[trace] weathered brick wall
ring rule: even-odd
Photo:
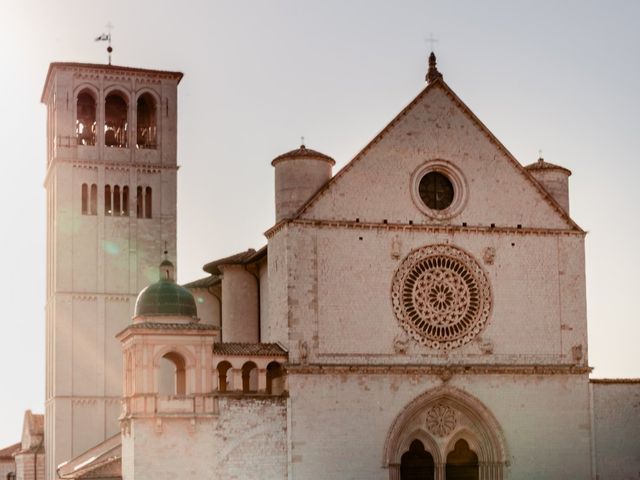
[[[0,460],[0,479],[4,480],[6,479],[8,474],[12,472],[16,474],[16,466],[15,461],[11,460]]]
[[[287,474],[287,447],[286,398],[241,398],[221,397],[219,403],[219,417],[195,417],[195,424],[191,424],[191,418],[163,417],[159,424],[157,419],[139,419],[132,422],[131,434],[123,436],[123,478],[127,480],[158,480],[220,478],[231,480],[256,480],[285,479]]]
[[[295,479],[343,478],[369,480],[389,480],[389,471],[382,467],[385,441],[394,420],[409,403],[421,394],[445,384],[435,375],[371,374],[344,373],[317,375],[290,375],[291,411],[292,472]],[[588,392],[588,380],[585,375],[455,375],[445,385],[465,391],[488,407],[501,427],[509,463],[505,478],[520,479],[588,479],[591,473]],[[449,434],[436,440],[443,449],[456,434],[457,428]]]
[[[16,464],[16,480],[40,480],[44,479],[45,471],[45,456],[43,452],[36,454],[30,452],[17,455],[15,456]]]
[[[289,294],[291,337],[305,338],[311,347],[311,362],[396,363],[450,362],[454,359],[478,363],[576,363],[571,347],[580,346],[583,354],[580,364],[586,364],[586,327],[583,237],[578,235],[547,235],[508,233],[476,233],[472,232],[438,233],[415,230],[365,229],[330,227],[320,228],[297,225],[289,228],[289,254],[291,258]],[[392,307],[391,288],[394,273],[406,255],[414,249],[430,244],[449,244],[470,253],[485,271],[493,292],[493,308],[485,329],[476,340],[445,355],[411,340],[406,354],[399,355],[394,352],[394,339],[403,333]],[[483,261],[483,252],[488,248],[494,248],[496,258],[491,265]],[[483,352],[482,348],[488,342],[492,345],[493,353]],[[396,259],[392,254],[394,243],[398,249]]]
[[[595,468],[598,480],[621,479],[635,479],[640,477],[640,380],[628,381],[606,381],[591,384],[594,431],[594,444],[596,452]]]

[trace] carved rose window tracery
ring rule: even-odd
[[[433,434],[440,437],[444,437],[454,430],[457,424],[456,412],[448,406],[441,404],[437,404],[429,409],[426,414],[426,425],[428,430]]]
[[[401,325],[413,338],[432,348],[439,349],[457,348],[467,343],[483,329],[488,319],[491,309],[492,301],[490,285],[484,271],[473,258],[461,250],[447,245],[434,245],[421,248],[410,253],[401,264],[394,277],[392,287],[392,300],[394,312]]]

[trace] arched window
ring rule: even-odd
[[[123,186],[122,191],[122,215],[125,216],[129,216],[129,187],[127,186]]]
[[[160,359],[158,378],[158,393],[162,395],[186,395],[186,371],[184,358],[179,354],[175,352],[169,352]]]
[[[120,188],[117,184],[113,188],[113,216],[117,216],[121,215],[121,205]]]
[[[111,186],[109,185],[105,185],[104,192],[104,197],[105,215],[112,215],[112,201]]]
[[[76,105],[76,132],[78,145],[95,145],[96,137],[96,103],[92,94],[85,90],[78,95]]]
[[[413,440],[408,451],[402,455],[401,460],[400,473],[401,471],[400,480],[433,480],[435,473],[433,456],[425,450],[423,443],[418,440]],[[447,480],[450,478],[447,475]]]
[[[9,472],[6,477],[6,480],[16,480],[16,473],[14,472]]]
[[[446,480],[479,480],[479,467],[478,456],[470,449],[468,444],[464,439],[460,439],[455,444],[454,450],[447,455],[446,472]]]
[[[156,103],[153,96],[148,93],[145,93],[139,97],[137,103],[137,140],[136,144],[138,148],[156,148],[156,136],[157,132],[156,121]]]
[[[89,212],[89,197],[88,186],[86,183],[82,184],[81,195],[82,210],[81,210],[83,215],[87,215]]]
[[[218,391],[223,393],[228,391],[229,383],[228,373],[232,366],[228,361],[224,361],[217,365],[218,377]]]
[[[143,200],[143,187],[139,186],[137,187],[136,198],[136,212],[137,218],[143,218],[144,207]]]
[[[90,200],[90,211],[91,215],[97,215],[98,202],[97,197],[97,187],[96,183],[91,185]]]
[[[266,374],[266,393],[269,394],[279,395],[283,393],[284,389],[284,374],[283,369],[280,363],[273,361],[267,365]]]
[[[242,375],[243,391],[244,393],[255,392],[258,390],[258,371],[257,367],[255,363],[250,361],[244,364],[242,368]]]
[[[151,187],[146,187],[145,192],[144,206],[145,218],[152,218],[152,191]]]
[[[105,123],[104,127],[105,133],[105,145],[109,147],[127,147],[127,131],[128,127],[127,114],[128,109],[127,104],[123,97],[117,93],[110,93],[105,100]]]

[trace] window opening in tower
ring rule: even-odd
[[[83,91],[77,96],[76,115],[76,130],[77,144],[79,145],[92,146],[96,144],[96,103],[93,96],[88,91]]]
[[[137,148],[152,149],[156,148],[156,137],[157,133],[156,120],[156,103],[153,97],[150,94],[146,93],[139,97],[137,104],[137,140],[136,144]]]
[[[105,100],[105,110],[104,141],[106,146],[124,148],[128,147],[127,138],[128,123],[127,118],[127,103],[118,93],[112,93],[107,96]]]

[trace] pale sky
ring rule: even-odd
[[[44,412],[45,192],[45,107],[38,102],[50,61],[106,62],[105,44],[93,41],[109,20],[113,25],[114,65],[183,71],[185,76],[179,87],[178,164],[178,247],[179,281],[186,282],[204,276],[200,266],[211,260],[266,243],[263,233],[274,220],[272,158],[298,146],[303,134],[309,147],[335,157],[338,171],[423,88],[430,33],[438,39],[435,48],[443,78],[523,165],[535,161],[540,148],[546,160],[570,168],[571,215],[588,232],[586,253],[590,365],[595,366],[593,377],[640,377],[640,316],[633,300],[639,288],[640,141],[640,2],[626,1],[343,1],[158,1],[0,0],[0,52],[3,99],[0,111],[0,137],[4,180],[0,193],[4,216],[0,247],[4,257],[0,303],[5,311],[0,326],[0,373],[3,385],[0,403],[0,448],[19,440],[24,409]]]

